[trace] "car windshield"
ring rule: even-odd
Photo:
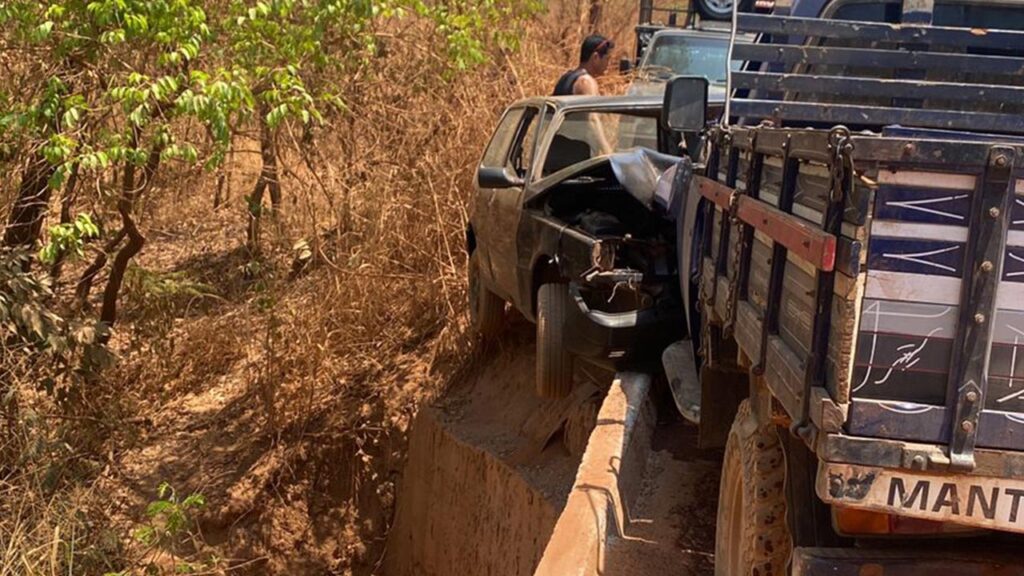
[[[703,76],[711,83],[724,85],[726,81],[728,57],[728,38],[714,38],[674,35],[665,35],[656,37],[642,68],[666,77],[674,75]]]
[[[657,149],[657,117],[627,112],[602,112],[572,111],[565,114],[564,118],[553,137],[544,163],[542,175],[546,176],[571,165],[602,155],[623,151],[638,146]]]

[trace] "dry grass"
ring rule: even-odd
[[[241,197],[248,193],[259,167],[254,143],[239,138],[229,167],[231,201],[213,211],[213,179],[201,174],[167,172],[148,198],[143,223],[149,242],[137,264],[158,278],[171,279],[170,294],[156,294],[142,282],[131,286],[125,300],[125,322],[114,341],[121,362],[102,382],[89,430],[103,439],[102,448],[49,487],[43,473],[0,479],[0,574],[94,574],[153,562],[160,570],[174,567],[165,550],[144,549],[128,537],[159,482],[167,481],[182,491],[201,491],[210,503],[198,518],[198,539],[178,553],[178,560],[202,561],[212,573],[293,574],[369,574],[379,566],[404,456],[406,430],[419,405],[434,398],[471,362],[476,348],[466,329],[463,236],[475,163],[499,113],[512,99],[544,92],[573,60],[584,29],[586,1],[558,2],[522,32],[522,49],[516,54],[495,53],[494,61],[452,82],[444,79],[442,62],[423,47],[431,42],[415,24],[388,36],[383,64],[346,85],[350,114],[332,119],[301,156],[298,134],[283,133],[285,209],[266,230],[266,255],[255,272],[244,251],[245,209]],[[606,29],[629,55],[635,2],[619,0],[605,4]],[[293,270],[293,245],[302,239],[314,255],[302,271]],[[40,453],[33,466],[47,468],[57,452]],[[610,79],[605,88],[616,92],[624,83]],[[54,429],[44,436],[58,442],[61,433]]]

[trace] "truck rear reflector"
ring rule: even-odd
[[[963,535],[984,532],[984,530],[955,523],[920,519],[867,510],[837,506],[833,506],[832,511],[833,527],[838,535],[852,537],[860,537],[902,535]]]

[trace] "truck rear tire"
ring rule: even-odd
[[[484,284],[480,276],[478,257],[475,252],[469,256],[468,273],[468,295],[470,314],[470,323],[474,330],[485,339],[493,339],[500,333],[504,325],[505,317],[505,303],[503,299],[489,290]]]
[[[568,310],[572,304],[566,284],[552,284],[541,285],[537,297],[537,316],[536,331],[537,351],[536,374],[536,389],[539,396],[546,398],[563,398],[571,392],[573,387],[573,366],[572,357],[565,347],[565,326]]]
[[[775,426],[759,424],[752,413],[749,400],[744,400],[740,405],[726,444],[718,504],[715,557],[715,576],[785,576],[792,548],[792,542],[787,525],[785,488],[786,466],[784,454]]]

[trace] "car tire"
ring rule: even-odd
[[[485,339],[493,339],[499,335],[505,323],[505,303],[503,299],[489,290],[484,284],[480,276],[478,257],[475,251],[470,255],[468,267],[468,294],[470,317],[470,323],[474,330]]]
[[[792,542],[786,520],[786,462],[777,429],[773,426],[759,424],[752,413],[749,399],[743,401],[740,405],[726,444],[720,487],[716,527],[715,576],[782,576],[786,574],[792,548]]]
[[[571,392],[573,387],[573,364],[572,357],[565,347],[565,324],[571,301],[567,286],[563,284],[545,284],[540,287],[537,297],[537,317],[536,330],[537,350],[536,373],[536,391],[539,396],[545,398],[563,398]]]
[[[711,20],[732,20],[732,2],[735,0],[693,0],[698,12],[700,13],[700,17]],[[754,6],[754,0],[739,0],[739,10],[743,12],[749,12]]]
[[[704,19],[713,20],[731,20],[732,16],[732,12],[733,0],[694,0],[695,7],[699,13]]]

